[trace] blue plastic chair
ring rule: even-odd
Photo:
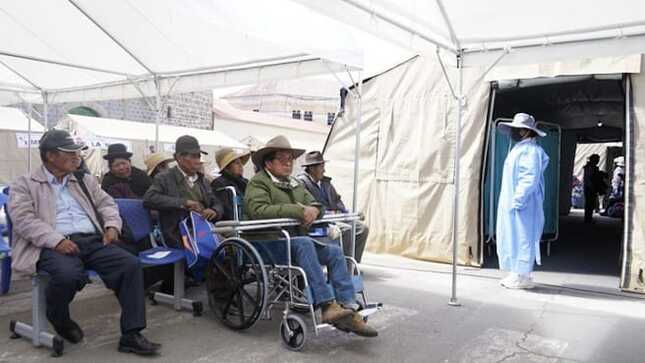
[[[6,204],[8,200],[9,187],[5,187],[0,194],[0,204],[4,209],[6,217],[6,225],[2,225],[2,232],[7,229],[8,235],[8,241],[4,241],[4,237],[0,236],[0,295],[7,294],[10,288],[11,278],[11,250],[10,246],[11,236],[11,224]]]
[[[184,251],[180,249],[175,249],[164,246],[156,246],[153,235],[153,226],[152,219],[148,210],[144,208],[142,200],[134,199],[115,199],[121,217],[124,222],[129,228],[132,234],[133,241],[138,242],[150,237],[151,242],[154,247],[146,250],[139,253],[139,259],[144,266],[158,266],[174,264],[174,290],[172,295],[156,292],[153,297],[153,302],[159,302],[173,305],[176,310],[186,309],[193,312],[195,316],[200,316],[203,310],[202,302],[184,299],[185,281],[185,258]]]

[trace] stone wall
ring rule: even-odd
[[[152,123],[156,122],[156,113],[142,97],[134,99],[78,102],[72,102],[56,104],[50,104],[48,110],[49,125],[54,125],[63,118],[66,113],[72,109],[81,106],[91,108],[101,117],[117,119]],[[213,114],[212,110],[213,102],[212,92],[196,92],[173,95],[169,97],[164,97],[164,103],[162,123],[180,126],[207,129],[211,129],[213,125]],[[33,105],[38,113],[42,113],[42,105]],[[154,107],[155,103],[155,98],[148,98],[149,103]]]

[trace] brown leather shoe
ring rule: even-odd
[[[378,336],[377,330],[370,326],[365,322],[360,314],[353,312],[352,315],[338,320],[335,326],[339,330],[347,332],[352,332],[360,336],[365,337],[374,337]]]
[[[336,322],[340,319],[348,317],[352,315],[353,311],[349,309],[342,308],[337,302],[333,301],[322,308],[322,322],[324,323],[331,324]]]

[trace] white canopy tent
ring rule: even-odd
[[[570,0],[565,2],[554,0],[535,2],[521,2],[510,0],[501,0],[493,2],[475,2],[464,0],[443,1],[401,0],[293,0],[331,17],[356,26],[373,34],[422,53],[435,52],[457,108],[454,147],[452,242],[453,283],[450,305],[459,305],[456,295],[456,266],[458,259],[460,208],[464,205],[460,200],[460,157],[462,121],[464,110],[468,112],[469,98],[490,71],[499,66],[520,66],[524,69],[534,67],[530,73],[535,77],[540,77],[539,64],[570,59],[580,59],[645,53],[645,3],[627,0],[597,1]],[[356,208],[357,183],[360,137],[360,123],[361,107],[359,102],[356,122],[354,204]],[[624,244],[628,246],[631,228],[630,213],[626,213]],[[468,88],[464,89],[464,67],[472,67],[480,76],[468,76]],[[629,186],[633,166],[628,151],[626,157],[626,181]],[[626,287],[627,257],[623,262],[621,286]],[[631,144],[630,122],[627,122],[627,145]],[[625,205],[631,202],[628,194]],[[448,68],[446,64],[456,66]]]
[[[174,93],[197,91],[275,79],[294,78],[323,73],[361,69],[362,54],[353,43],[344,24],[336,22],[289,1],[279,0],[268,2],[249,0],[230,2],[199,0],[144,0],[135,2],[120,0],[106,2],[85,0],[55,0],[46,2],[27,0],[4,2],[0,7],[0,34],[11,34],[0,39],[0,104],[12,104],[26,100],[45,103],[60,102],[148,97],[150,107],[158,112],[162,109],[162,97]],[[267,11],[277,8],[282,11],[272,11],[271,19],[266,18]],[[44,111],[45,127],[49,126]]]

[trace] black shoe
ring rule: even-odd
[[[153,355],[157,354],[159,349],[162,348],[160,344],[150,342],[141,334],[139,332],[123,335],[122,335],[119,342],[118,351],[126,353],[134,353],[140,355]]]
[[[53,327],[57,334],[68,341],[74,344],[78,343],[83,339],[84,335],[83,331],[77,323],[70,319],[66,324],[59,325],[52,323]]]

